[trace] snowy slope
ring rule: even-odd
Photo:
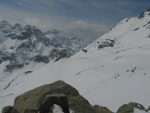
[[[150,11],[148,10],[139,16],[129,19],[125,19],[118,24],[108,33],[101,37],[78,53],[67,60],[67,59],[56,62],[51,62],[46,65],[40,64],[34,68],[32,65],[28,65],[27,67],[14,72],[9,77],[9,73],[3,75],[1,79],[0,86],[0,108],[6,105],[13,104],[14,99],[16,96],[36,87],[44,84],[48,84],[61,79],[77,88],[81,94],[88,99],[90,103],[94,104],[98,104],[102,106],[106,106],[113,111],[117,111],[118,107],[126,103],[132,102],[136,102],[142,104],[147,108],[150,104],[149,98],[150,98],[150,62],[149,57],[150,59]],[[44,65],[41,69],[39,65]]]

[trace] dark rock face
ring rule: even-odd
[[[10,54],[6,52],[0,51],[0,58],[1,62],[6,61],[10,59]]]
[[[52,112],[54,104],[59,105],[62,109],[64,113],[69,113],[69,109],[68,100],[67,96],[66,96],[63,94],[55,94],[51,95],[48,95],[46,96],[44,101],[42,103],[38,108],[31,109],[27,109],[26,108],[25,113],[48,113]]]
[[[62,94],[55,94],[51,95],[47,95],[43,103],[43,105],[42,103],[40,107],[39,108],[39,112],[42,113],[48,113],[50,108],[55,104],[56,104],[62,107],[64,113],[69,113],[69,108],[67,96],[66,96]]]
[[[147,14],[150,15],[150,8],[148,8],[148,9],[142,12],[138,17],[140,19],[144,18],[145,14],[145,12],[149,13]]]
[[[15,108],[11,106],[7,106],[2,109],[2,113],[18,113],[16,108]]]
[[[94,105],[93,107],[96,113],[114,113],[107,108],[108,107],[103,107],[98,105]]]
[[[106,39],[106,40],[99,42],[97,42],[98,46],[98,49],[102,49],[106,47],[113,47],[115,43],[115,41],[114,40]]]
[[[144,17],[144,13],[146,12],[141,12],[143,13],[139,13],[141,14],[137,17],[140,19],[142,19]]]
[[[33,72],[31,71],[28,71],[24,72],[24,74],[29,74]]]
[[[60,50],[56,49],[52,49],[52,50],[49,55],[50,58],[55,59],[55,61],[57,61],[63,58],[67,58],[71,56],[71,54],[69,54],[74,52],[66,49]]]
[[[82,49],[83,52],[87,53],[87,50],[86,49]]]
[[[7,64],[4,71],[9,72],[11,72],[15,69],[19,69],[23,67],[25,65],[21,64],[9,64],[8,66]]]
[[[150,111],[150,105],[147,110],[148,111]]]
[[[55,61],[57,61],[63,58],[66,58],[71,56],[69,52],[65,49],[62,49],[64,50],[60,50],[58,53],[58,56]]]
[[[127,104],[125,104],[118,109],[117,113],[134,113],[134,108],[137,108],[141,110],[146,110],[143,105],[137,103],[131,102]]]
[[[48,63],[49,61],[49,57],[47,56],[42,56],[39,55],[35,56],[35,57],[34,61],[37,62],[41,63],[40,62]]]
[[[69,105],[69,108],[75,113],[96,113],[92,106],[89,103],[86,99],[82,97],[76,89],[62,81],[56,81],[54,83],[42,86],[28,92],[20,96],[15,99],[14,107],[16,107],[19,113],[37,113],[37,110],[40,110],[40,113],[47,113],[48,107],[49,109],[52,104],[56,104],[61,106],[65,112],[65,113],[69,113],[68,108],[67,106]],[[57,98],[56,95],[67,95],[62,98],[61,96]],[[68,105],[67,105],[67,101],[66,96],[68,99]],[[54,95],[56,96],[51,96]],[[63,99],[63,103],[62,101]]]

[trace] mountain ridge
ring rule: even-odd
[[[0,61],[2,63],[6,61],[10,63],[5,66],[3,70],[7,72],[11,72],[14,70],[19,69],[27,65],[32,61],[33,62],[40,62],[47,63],[50,61],[57,61],[63,58],[68,57],[69,57],[78,51],[85,46],[86,46],[87,42],[85,42],[77,37],[67,36],[64,35],[59,32],[56,33],[55,31],[45,33],[35,26],[28,25],[22,26],[22,25],[18,23],[14,25],[8,24],[10,23],[5,20],[0,22],[0,54],[1,52]]]

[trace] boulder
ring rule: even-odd
[[[18,113],[17,109],[11,106],[7,106],[2,109],[2,113]]]
[[[55,104],[60,105],[65,113],[68,113],[68,108],[67,106],[69,105],[69,108],[75,113],[96,113],[92,106],[89,103],[84,97],[82,97],[76,89],[62,81],[56,81],[54,83],[42,86],[25,93],[24,94],[19,96],[15,99],[14,106],[15,107],[16,107],[19,113],[35,113],[39,112],[40,113],[48,113],[48,108],[50,109],[53,104]],[[67,103],[67,99],[68,97],[68,101]],[[68,102],[68,105],[67,104]]]
[[[114,113],[111,111],[106,107],[101,106],[97,105],[94,105],[93,107],[96,113]]]
[[[132,102],[131,102],[127,104],[125,104],[118,109],[117,113],[134,113],[134,108],[138,108],[140,110],[145,110],[144,106],[140,104]]]
[[[26,108],[25,113],[52,113],[54,108],[54,105],[57,105],[61,107],[64,113],[69,113],[69,108],[67,96],[63,94],[49,94],[51,95],[47,95],[41,105],[38,107],[27,109]]]

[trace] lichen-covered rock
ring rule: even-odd
[[[69,113],[69,108],[67,96],[63,94],[54,94],[50,95],[47,95],[45,98],[45,99],[39,108],[39,112],[42,113],[48,113],[50,108],[52,108],[54,104],[59,105],[62,109],[64,113]]]
[[[112,111],[111,111],[106,107],[101,106],[97,105],[94,105],[93,107],[96,113],[112,113]]]
[[[137,108],[141,110],[145,110],[144,106],[140,104],[132,102],[130,102],[130,103],[122,105],[118,110],[117,113],[134,113],[134,108]]]
[[[82,97],[76,89],[62,81],[57,81],[51,84],[45,85],[37,88],[17,97],[14,104],[14,107],[16,107],[19,113],[25,113],[26,110],[32,110],[36,113],[36,110],[40,109],[40,106],[43,106],[44,101],[45,103],[46,96],[56,94],[63,94],[67,96],[68,100],[69,108],[75,113],[96,113],[92,106],[89,103],[86,99]],[[56,102],[55,104],[57,104]]]
[[[54,105],[57,105],[61,107],[63,112],[65,113],[69,113],[69,108],[67,96],[63,94],[49,94],[51,95],[47,95],[44,100],[39,107],[32,108],[28,109],[25,110],[25,113],[52,113],[53,109],[54,109]]]
[[[2,113],[18,113],[17,109],[11,106],[7,106],[2,109]]]

